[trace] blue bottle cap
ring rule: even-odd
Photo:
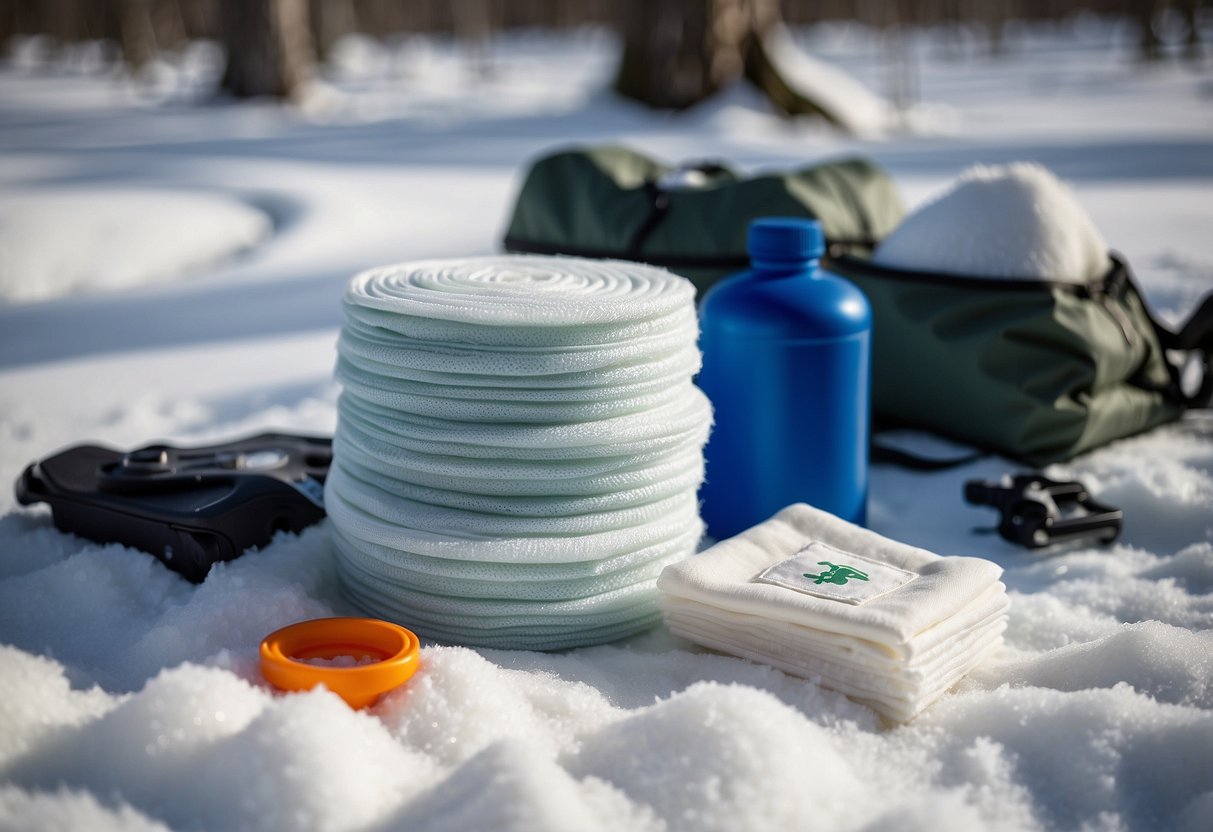
[[[748,230],[747,251],[752,261],[806,261],[820,259],[825,252],[825,238],[819,221],[788,217],[759,218],[751,222]]]

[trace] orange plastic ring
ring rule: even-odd
[[[406,682],[415,672],[419,664],[420,643],[416,635],[408,629],[389,622],[369,618],[340,617],[304,621],[278,630],[265,637],[260,646],[260,662],[263,676],[278,689],[289,691],[308,690],[322,683],[354,708],[363,708],[372,704],[384,693]],[[352,656],[357,659],[372,658],[375,662],[349,667],[324,666],[305,663],[307,659],[333,659],[340,656]]]

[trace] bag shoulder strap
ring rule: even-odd
[[[1156,323],[1160,340],[1166,349],[1185,350],[1199,350],[1207,355],[1213,353],[1213,291],[1203,297],[1199,305],[1180,329],[1175,333],[1162,326]]]
[[[871,463],[880,464],[892,464],[910,470],[924,472],[935,472],[953,469],[982,459],[992,455],[991,451],[978,449],[956,457],[942,458],[923,456],[903,449],[881,444],[877,440],[879,432],[872,437],[869,451]]]
[[[1208,292],[1178,331],[1173,330],[1160,322],[1143,301],[1142,306],[1163,351],[1187,352],[1188,360],[1178,368],[1170,361],[1165,361],[1173,377],[1168,393],[1187,408],[1207,408],[1213,400],[1213,292]],[[1132,286],[1139,298],[1143,296],[1124,258],[1114,254],[1114,259],[1123,270],[1125,281]]]

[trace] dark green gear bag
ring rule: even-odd
[[[865,159],[848,159],[787,171],[762,174],[747,178],[719,162],[701,162],[678,166],[667,165],[624,147],[608,146],[563,150],[536,160],[526,176],[503,242],[509,252],[635,260],[666,268],[692,280],[701,292],[724,275],[748,267],[746,240],[750,220],[766,216],[807,216],[820,220],[827,239],[838,250],[863,251],[888,234],[901,220],[905,212],[894,182],[882,169]]]
[[[885,426],[905,425],[925,428],[1041,467],[1177,418],[1186,407],[1207,400],[1213,299],[1208,298],[1179,335],[1164,328],[1151,316],[1124,260],[1113,253],[1107,273],[1091,283],[956,276],[888,269],[857,257],[830,257],[824,267],[854,282],[870,300],[873,312],[873,400],[878,420]]]
[[[664,165],[622,147],[564,150],[535,162],[520,192],[504,242],[508,251],[636,260],[665,267],[694,281],[701,292],[722,276],[749,266],[744,247],[749,221],[762,216],[801,216],[820,220],[831,247],[824,267],[853,281],[869,298],[873,312],[872,402],[877,424],[924,428],[1040,467],[1177,418],[1186,407],[1206,401],[1210,393],[1209,355],[1213,350],[1213,297],[1207,299],[1180,333],[1169,332],[1150,315],[1125,261],[1113,255],[1105,276],[1087,284],[1032,279],[1010,280],[912,272],[879,267],[862,257],[899,223],[905,211],[893,181],[877,166],[867,160],[853,159],[744,178],[720,164]],[[932,467],[922,460],[903,456],[900,461]]]

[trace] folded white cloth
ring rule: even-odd
[[[1005,628],[1005,620],[1002,616],[943,645],[929,656],[913,664],[880,663],[867,660],[863,656],[820,649],[817,644],[800,640],[793,634],[751,626],[752,617],[729,618],[725,617],[706,618],[690,614],[682,614],[666,610],[666,618],[680,629],[693,630],[697,633],[710,634],[719,639],[761,645],[764,652],[782,656],[791,664],[803,663],[802,675],[831,674],[853,683],[889,692],[934,686],[942,671],[962,660],[980,646],[1002,633]]]
[[[664,617],[671,631],[703,645],[774,666],[860,699],[890,719],[899,721],[912,718],[1000,645],[1008,602],[997,565],[977,558],[944,557],[891,540],[801,503],[785,509],[773,518],[694,557],[665,568],[659,579]]]
[[[966,637],[961,645],[924,670],[929,671],[918,680],[873,674],[842,664],[836,664],[811,654],[799,645],[786,646],[762,641],[760,649],[756,639],[739,637],[736,627],[713,629],[683,622],[666,616],[667,625],[674,632],[705,646],[757,662],[771,665],[794,675],[817,681],[824,686],[863,701],[890,719],[905,720],[913,717],[955,684],[991,652],[1001,645],[1005,621],[989,630]]]
[[[705,628],[720,626],[743,629],[772,642],[777,641],[811,649],[815,655],[870,668],[875,672],[896,672],[904,669],[910,672],[935,660],[943,653],[954,648],[960,638],[1004,623],[1009,603],[1002,584],[998,583],[961,613],[942,622],[896,650],[886,645],[851,636],[778,621],[757,615],[736,613],[667,595],[663,596],[663,608],[668,618],[686,621]]]
[[[755,652],[744,654],[735,644],[714,641],[709,637],[692,639],[704,646],[774,667],[788,673],[815,681],[825,687],[843,694],[871,708],[891,723],[909,722],[955,685],[970,672],[1001,648],[1003,640],[999,637],[955,667],[953,671],[933,686],[911,694],[888,695],[859,687],[844,681],[836,680],[820,672],[806,672],[802,664],[789,662],[777,655]]]
[[[1002,569],[988,560],[968,557],[943,557],[884,537],[802,503],[786,508],[765,522],[663,572],[658,587],[665,593],[727,609],[833,632],[853,635],[903,651],[914,636],[949,618],[998,581]],[[762,571],[792,557],[812,543],[823,543],[843,553],[852,553],[911,574],[911,580],[896,589],[860,604],[843,603],[825,596],[834,585],[805,581],[807,591],[790,591],[785,587],[753,581]],[[812,556],[815,564],[828,558],[828,553]],[[808,594],[817,589],[824,595]]]

